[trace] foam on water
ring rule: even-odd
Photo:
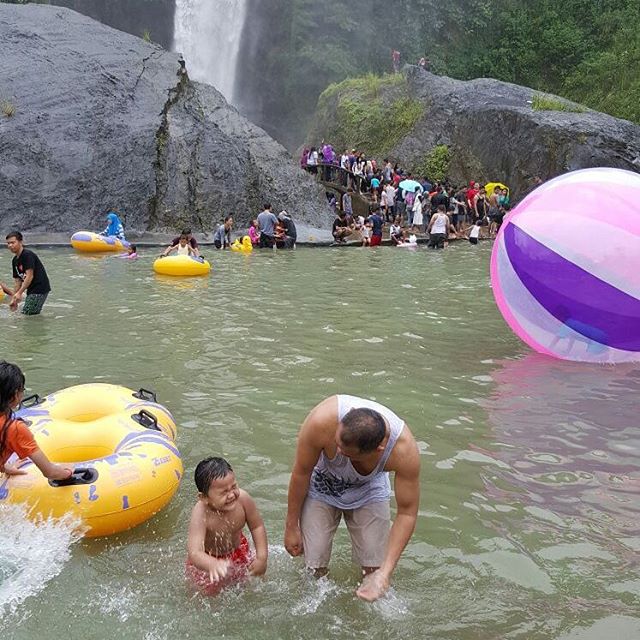
[[[42,591],[51,580],[58,576],[70,558],[72,545],[83,536],[79,521],[69,516],[59,519],[51,519],[34,522],[27,518],[27,509],[25,505],[1,505],[0,510],[0,520],[2,524],[0,531],[0,619],[17,611],[24,601]]]

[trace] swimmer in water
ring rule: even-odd
[[[130,244],[126,249],[126,253],[119,255],[118,257],[125,259],[135,259],[138,257],[137,250],[137,246],[134,244]]]
[[[228,462],[221,458],[211,457],[199,462],[195,472],[195,482],[199,492],[198,500],[192,511],[187,544],[188,556],[186,570],[187,577],[207,595],[216,595],[224,587],[243,578],[247,575],[260,576],[264,574],[267,567],[268,547],[265,526],[253,499],[243,490],[238,487],[234,473]],[[245,524],[249,528],[255,549],[254,555],[243,532]]]

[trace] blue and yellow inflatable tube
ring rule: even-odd
[[[78,231],[71,238],[71,245],[77,251],[83,253],[122,252],[130,246],[128,242],[113,236],[104,236],[88,231]]]
[[[202,258],[183,255],[171,256],[158,258],[153,264],[153,268],[155,272],[162,275],[175,276],[201,276],[208,275],[211,269],[210,263]]]
[[[70,481],[48,481],[29,459],[21,467],[27,474],[8,477],[0,474],[0,503],[26,503],[34,517],[59,517],[70,513],[81,519],[89,537],[106,536],[132,528],[146,521],[168,504],[178,488],[183,472],[180,454],[175,443],[176,423],[166,408],[156,402],[155,394],[142,390],[138,392],[119,386],[104,384],[87,384],[66,389],[41,399],[35,396],[16,414],[28,423],[40,448],[52,461],[72,465],[76,471]]]

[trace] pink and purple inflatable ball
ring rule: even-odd
[[[505,220],[494,245],[491,263],[491,277],[494,296],[504,318],[516,335],[538,352],[562,359],[587,362],[612,363],[640,361],[640,174],[618,169],[597,168],[577,171],[556,178],[542,185],[524,199]]]

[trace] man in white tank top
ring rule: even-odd
[[[310,412],[300,430],[295,460],[289,485],[288,508],[285,526],[285,547],[292,556],[304,555],[306,566],[320,576],[327,574],[333,538],[340,520],[344,516],[351,539],[353,559],[361,566],[364,578],[356,593],[362,599],[373,602],[387,592],[394,569],[415,528],[419,503],[419,481],[420,461],[416,442],[404,421],[389,409],[378,403],[353,396],[340,395],[327,398]],[[390,526],[390,491],[389,472],[395,472],[394,483],[397,512],[395,522]]]

